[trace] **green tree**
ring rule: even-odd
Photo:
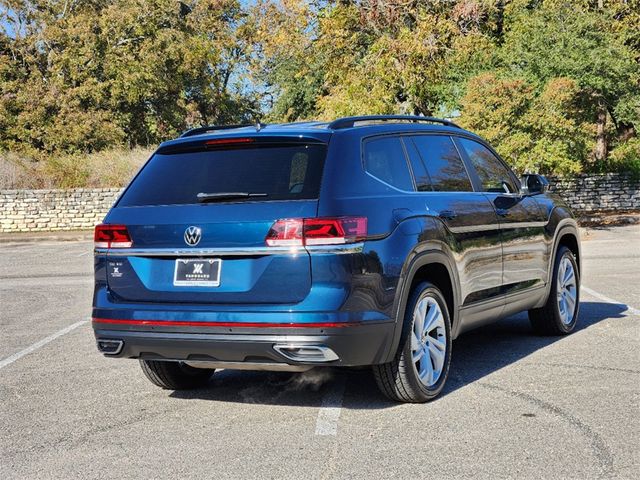
[[[401,0],[256,0],[250,3],[237,0],[103,0],[0,0],[0,149],[18,150],[36,156],[101,150],[114,145],[149,145],[178,134],[183,129],[201,124],[246,122],[261,116],[270,121],[325,119],[354,114],[404,113],[461,117],[460,122],[494,142],[503,155],[518,169],[569,173],[584,170],[635,168],[637,152],[636,128],[640,120],[640,0],[509,0],[437,0],[426,2]]]
[[[363,0],[318,2],[308,9],[303,38],[287,44],[270,69],[275,100],[271,116],[288,120],[316,117],[328,119],[343,115],[371,113],[461,114],[461,122],[500,145],[500,149],[518,169],[570,173],[586,169],[613,168],[607,161],[608,152],[634,137],[640,109],[638,62],[640,58],[640,10],[637,0],[621,0],[608,2],[555,0],[515,0],[508,2],[472,0],[422,2]],[[636,150],[627,147],[614,159],[627,158]],[[296,31],[285,21],[285,31]]]
[[[309,3],[296,0],[282,0],[278,2],[265,0],[256,2],[248,11],[250,29],[251,54],[250,71],[254,89],[256,88],[268,121],[293,121],[314,118],[316,111],[316,100],[323,90],[325,66],[322,56],[314,49],[312,37],[317,19],[317,13]]]
[[[23,1],[0,2],[4,30],[0,35],[0,109],[3,129],[0,135],[0,148],[26,151],[32,154],[58,152],[91,151],[122,143],[148,145],[173,136],[191,125],[244,121],[253,116],[258,102],[242,74],[248,63],[246,14],[237,0],[196,0],[189,2],[176,2],[172,0],[78,0],[73,2]]]
[[[553,79],[538,93],[534,85],[521,78],[501,78],[493,73],[485,73],[470,79],[466,94],[460,102],[464,113],[460,120],[461,125],[471,129],[492,143],[501,155],[520,173],[529,172],[571,174],[580,172],[593,146],[591,125],[579,119],[585,116],[580,110],[580,89],[573,80],[566,78]]]
[[[632,46],[637,39],[619,25],[619,9],[591,8],[592,2],[582,1],[550,0],[534,2],[520,0],[512,3],[507,13],[504,42],[500,51],[503,65],[512,75],[526,78],[540,90],[552,80],[558,78],[568,78],[575,82],[585,113],[591,117],[596,129],[593,159],[601,164],[606,163],[609,138],[606,121],[611,117],[621,130],[639,122],[640,100],[638,54]]]
[[[305,2],[290,0],[287,5],[306,5],[306,22],[291,21],[291,16],[281,15],[284,21],[269,29],[270,42],[278,42],[282,47],[270,65],[270,82],[274,87],[275,100],[272,116],[290,119],[315,117],[328,119],[343,115],[370,113],[415,113],[428,115],[445,110],[455,110],[462,91],[461,82],[492,62],[492,40],[498,29],[499,8],[492,1],[432,2],[408,2],[403,0],[318,2],[309,6]],[[274,33],[282,29],[288,32],[305,32],[301,39],[294,33],[284,37]]]

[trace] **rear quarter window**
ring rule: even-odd
[[[198,204],[198,193],[217,194],[228,192],[242,192],[265,195],[251,199],[263,201],[310,199],[318,198],[323,167],[326,154],[326,146],[315,144],[253,146],[249,148],[232,148],[176,153],[158,153],[154,155],[125,192],[117,206],[127,206]],[[246,199],[230,199],[236,202]]]
[[[413,183],[408,167],[405,153],[399,137],[379,137],[375,138],[367,139],[364,144],[364,168],[369,174],[387,184],[405,191],[413,191]]]

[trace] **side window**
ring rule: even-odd
[[[417,191],[432,191],[431,180],[413,141],[409,138],[405,136],[405,146],[407,150],[416,184]]]
[[[458,140],[464,149],[479,177],[482,185],[482,190],[486,192],[513,193],[517,191],[516,187],[508,169],[489,149],[477,142],[469,139],[459,138]]]
[[[367,172],[384,182],[399,189],[407,191],[413,191],[413,183],[408,168],[404,150],[399,137],[382,137],[367,140],[364,145],[364,165]]]
[[[450,137],[441,135],[419,135],[412,138],[423,161],[431,181],[432,189],[436,191],[473,191],[472,185],[464,165],[452,140]]]

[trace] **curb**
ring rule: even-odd
[[[603,228],[617,226],[623,226],[636,225],[640,224],[640,212],[630,212],[632,213],[616,214],[606,214],[584,215],[578,216],[577,219],[579,226],[587,228]]]
[[[93,240],[93,230],[80,230],[78,231],[37,232],[26,232],[4,233],[0,233],[0,244],[7,243],[30,243],[48,241],[53,241],[57,242],[66,241],[88,241]]]

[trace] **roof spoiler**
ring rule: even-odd
[[[222,125],[212,125],[199,127],[190,129],[184,132],[180,137],[181,138],[189,137],[206,133],[211,132],[236,129],[250,127],[254,127],[258,132],[267,125],[265,123],[258,122],[254,124],[244,124]]]

